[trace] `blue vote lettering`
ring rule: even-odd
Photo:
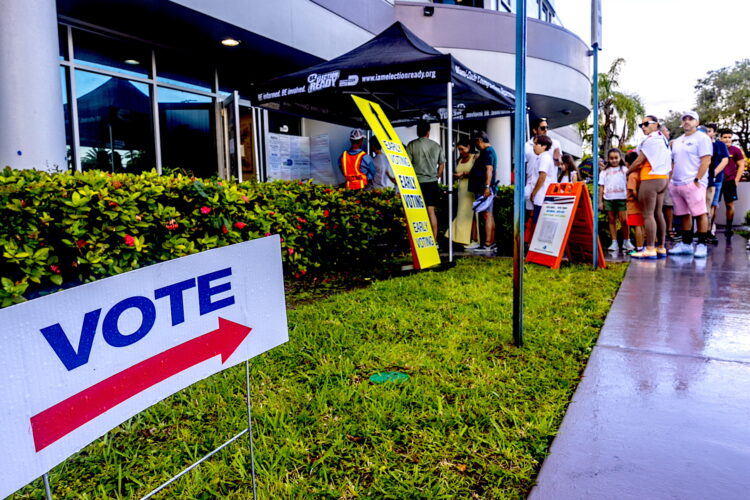
[[[144,296],[133,296],[120,301],[108,310],[102,323],[102,335],[106,343],[113,347],[125,347],[133,344],[144,338],[153,328],[157,318],[156,308],[152,300]],[[213,285],[211,283],[233,275],[230,267],[156,289],[154,293],[154,300],[169,297],[171,326],[175,326],[185,322],[185,291],[198,286],[198,308],[200,316],[235,304],[235,299],[233,295],[213,301],[212,297],[231,290],[230,280]],[[76,350],[59,323],[45,327],[40,330],[45,339],[68,371],[72,370],[85,364],[89,361],[102,310],[99,308],[86,313],[83,318],[80,339]],[[130,309],[137,309],[142,317],[140,325],[134,332],[124,333],[120,331],[118,323],[120,316]]]

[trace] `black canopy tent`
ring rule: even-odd
[[[332,60],[269,81],[255,87],[255,104],[273,110],[329,122],[365,128],[366,123],[350,96],[354,94],[377,102],[382,106],[392,123],[397,126],[412,125],[421,119],[431,122],[446,121],[448,130],[448,137],[452,137],[452,120],[482,119],[513,114],[515,104],[514,91],[468,68],[450,54],[444,54],[423,41],[401,23],[397,22],[364,44]],[[449,189],[452,193],[453,155],[448,153]],[[449,217],[449,260],[453,260],[452,243],[452,217]],[[452,196],[449,196],[449,213],[452,213]]]

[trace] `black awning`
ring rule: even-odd
[[[394,125],[410,125],[421,119],[434,122],[447,120],[447,83],[453,82],[453,98],[454,120],[486,118],[511,114],[514,109],[514,91],[471,70],[450,55],[438,51],[419,38],[399,22],[397,22],[366,43],[332,60],[269,81],[255,87],[253,103],[269,109],[330,122],[363,127],[364,121],[350,96],[354,94],[377,102],[381,105]]]

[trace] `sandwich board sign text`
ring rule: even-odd
[[[196,382],[288,341],[279,236],[272,236],[191,255],[122,274],[0,310],[0,440],[4,452],[0,456],[0,497],[5,497],[46,472],[106,432],[164,398]]]
[[[437,243],[434,239],[430,221],[418,181],[405,148],[382,109],[377,103],[352,95],[355,102],[380,143],[397,180],[406,217],[414,264],[417,269],[422,269],[440,264],[440,259],[437,247]]]

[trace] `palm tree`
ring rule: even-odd
[[[607,152],[612,146],[616,138],[618,146],[626,144],[633,136],[637,128],[637,120],[646,112],[640,98],[637,94],[622,92],[618,90],[620,86],[619,80],[621,69],[625,62],[624,58],[616,58],[606,73],[599,73],[598,77],[599,91],[599,121],[600,127],[599,134],[601,139],[600,152]],[[585,141],[592,142],[591,124],[586,120],[578,124]],[[618,128],[619,121],[622,125]]]

